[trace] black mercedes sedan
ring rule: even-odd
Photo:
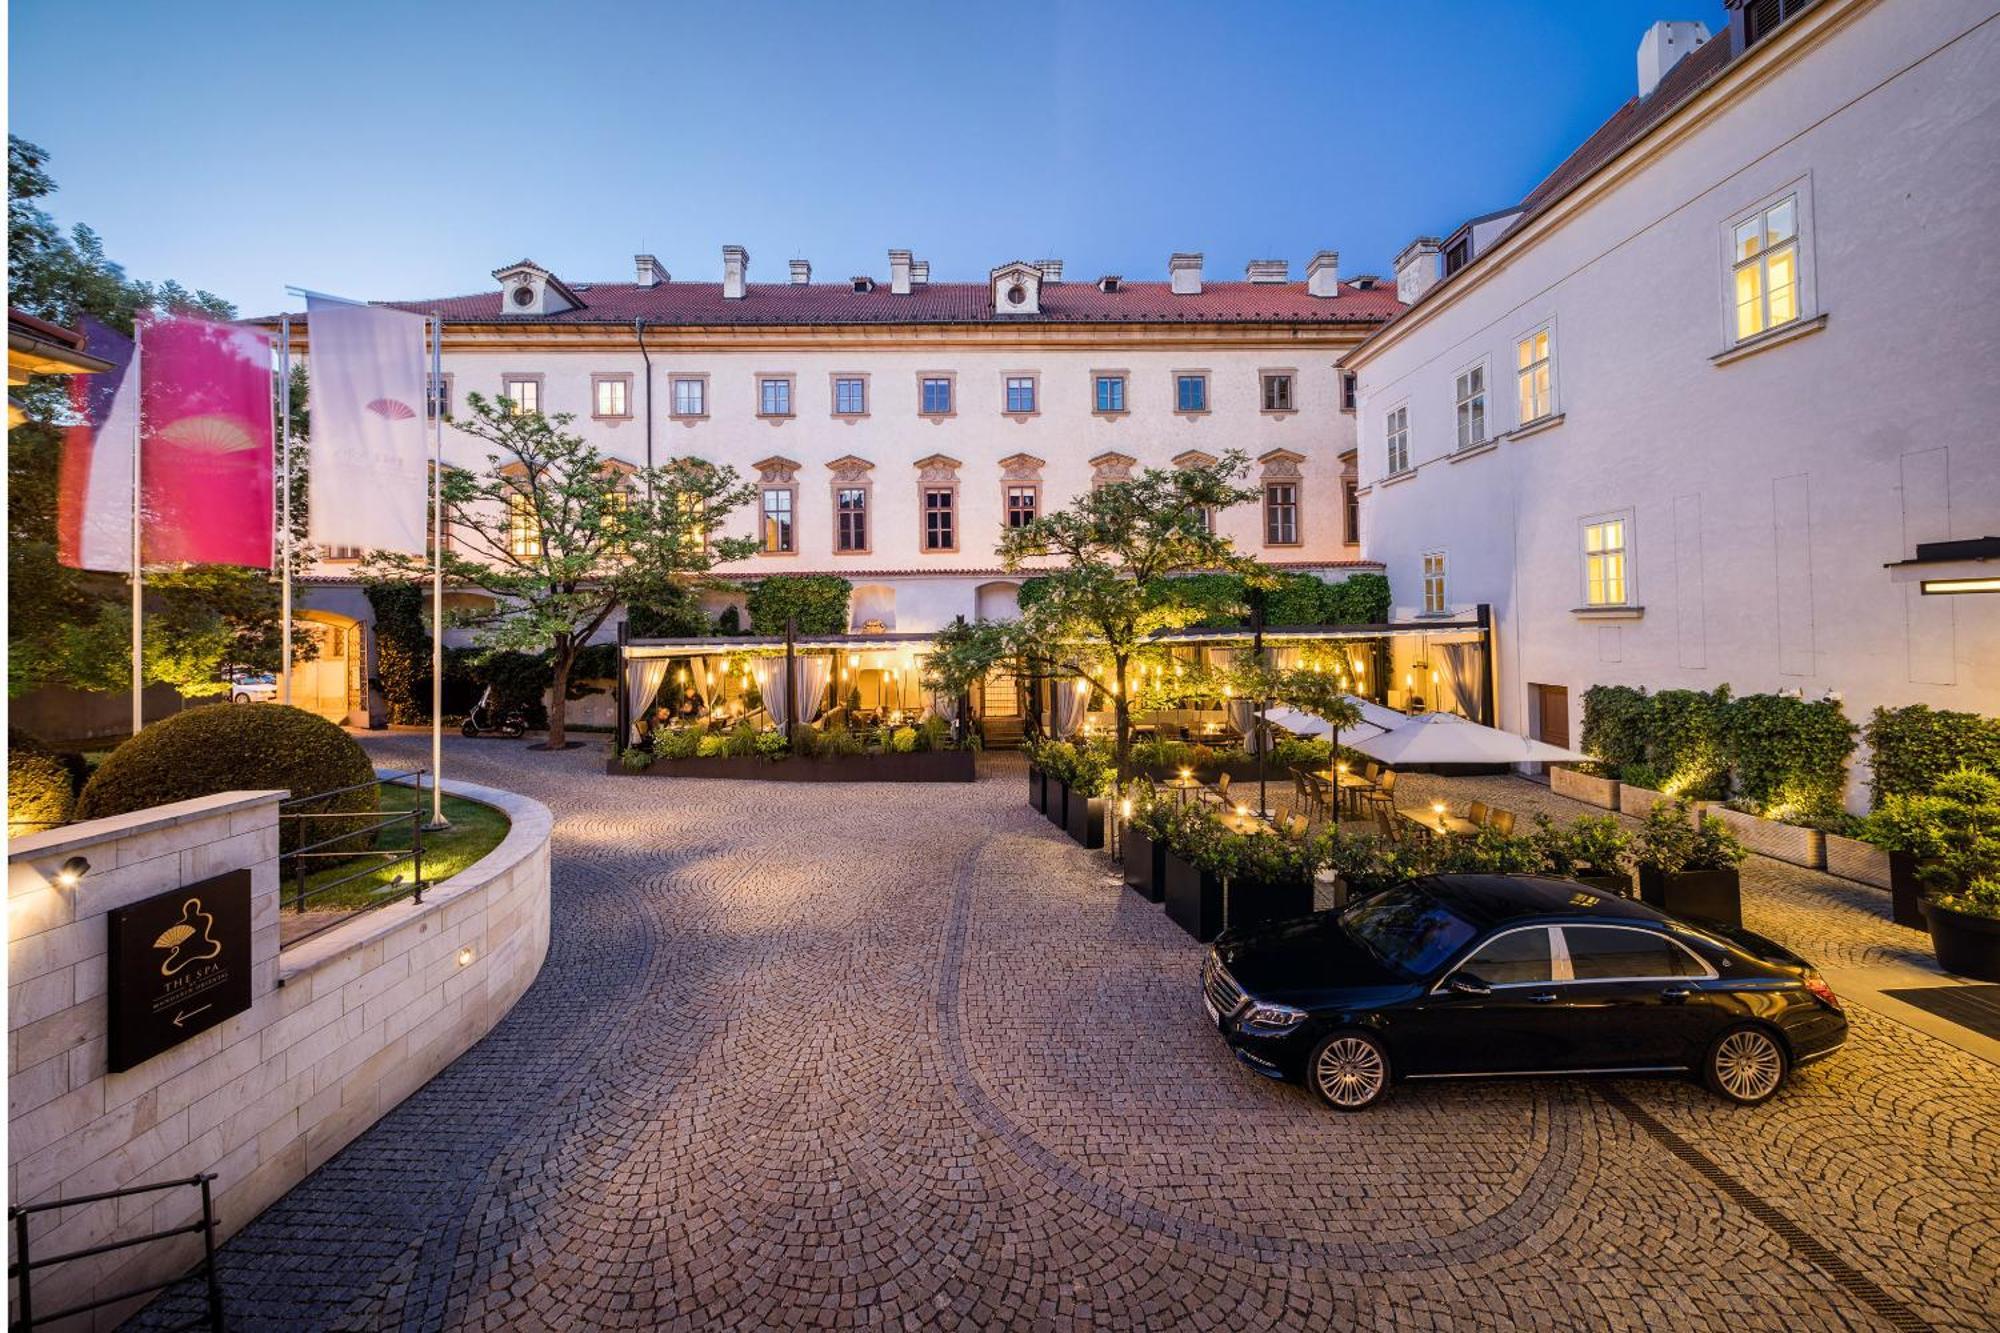
[[[1357,1111],[1378,1103],[1395,1080],[1545,1074],[1696,1072],[1720,1097],[1751,1106],[1776,1093],[1791,1068],[1831,1055],[1846,1041],[1848,1023],[1831,988],[1805,960],[1748,930],[1688,924],[1640,903],[1562,880],[1510,875],[1442,875],[1414,880],[1330,912],[1223,933],[1207,953],[1202,978],[1204,1008],[1241,1061],[1267,1076],[1304,1082],[1336,1110]]]

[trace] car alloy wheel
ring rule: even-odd
[[[1311,1061],[1311,1076],[1314,1089],[1323,1101],[1339,1111],[1358,1111],[1371,1106],[1385,1094],[1389,1081],[1389,1070],[1386,1052],[1379,1041],[1363,1033],[1347,1032],[1333,1034],[1318,1046]]]
[[[1741,1026],[1726,1033],[1712,1047],[1705,1067],[1706,1079],[1712,1090],[1729,1100],[1744,1105],[1759,1104],[1774,1095],[1784,1078],[1786,1067],[1785,1054],[1777,1039],[1763,1028]]]

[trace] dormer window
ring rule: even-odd
[[[515,306],[524,308],[534,305],[536,300],[536,294],[531,286],[524,285],[513,288],[512,299]]]
[[[1101,291],[1107,294],[1116,294],[1122,290],[1122,278],[1117,275],[1107,275],[1099,279],[1098,285]]]
[[[857,276],[852,279],[852,288],[855,293],[860,294],[871,293],[874,289],[875,283],[871,276]]]
[[[523,260],[493,272],[493,276],[502,285],[504,313],[529,316],[551,315],[582,308],[586,304],[576,290],[565,284],[552,273],[529,260]]]
[[[1015,261],[992,270],[990,277],[990,293],[996,315],[1040,315],[1039,296],[1045,277],[1038,266],[1020,261]]]

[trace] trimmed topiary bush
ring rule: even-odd
[[[1724,714],[1724,729],[1739,800],[1750,810],[1790,821],[1838,812],[1846,787],[1848,760],[1855,747],[1858,728],[1846,719],[1839,703],[1829,700],[1810,701],[1781,695],[1756,694],[1732,700]]]
[[[338,726],[306,710],[275,704],[259,704],[247,707],[214,706],[191,709],[147,727],[108,755],[85,787],[76,809],[78,819],[100,818],[233,790],[285,789],[296,799],[362,783],[366,785],[308,809],[371,815],[378,808],[373,767],[362,747]],[[289,851],[304,841],[320,841],[351,825],[335,820],[315,820],[311,838],[301,839],[293,826],[283,828],[280,850]],[[355,838],[351,850],[363,850],[363,839]]]
[[[1729,762],[1724,743],[1724,720],[1731,698],[1726,684],[1711,692],[1681,689],[1660,691],[1650,697],[1646,726],[1646,765],[1664,777],[1663,792],[1700,800],[1721,800],[1729,794]]]
[[[1339,582],[1326,584],[1321,594],[1320,624],[1379,624],[1387,621],[1391,603],[1391,589],[1387,575],[1372,573],[1356,573]]]
[[[1622,776],[1621,769],[1645,763],[1650,702],[1643,691],[1626,686],[1596,685],[1585,691],[1583,697],[1583,718],[1580,739],[1582,749],[1606,766],[1614,776]]]
[[[1920,703],[1896,709],[1876,708],[1862,734],[1872,753],[1872,804],[1879,807],[1889,795],[1918,795],[1930,792],[1938,779],[1963,767],[2000,776],[2000,720],[1970,713],[1934,709]]]
[[[75,800],[70,771],[54,755],[34,750],[10,750],[8,757],[8,833],[10,837],[36,833],[68,823],[73,815]]]

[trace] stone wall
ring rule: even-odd
[[[513,824],[494,852],[426,894],[422,904],[398,903],[362,915],[279,953],[277,792],[236,792],[67,827],[10,844],[9,1195],[15,1203],[35,1203],[212,1171],[220,1238],[235,1232],[489,1031],[538,974],[548,944],[551,818],[545,806],[510,793],[449,782],[446,790],[501,807]],[[107,911],[208,876],[247,865],[252,872],[253,1000],[251,1009],[125,1072],[106,1072]],[[38,1214],[30,1238],[35,1254],[72,1250],[185,1223],[199,1212],[196,1192],[177,1190]],[[176,1274],[200,1257],[197,1237],[107,1254],[37,1274],[36,1307],[43,1312]],[[92,868],[73,888],[56,883],[57,868],[75,854],[88,858]],[[132,1311],[129,1304],[98,1311],[97,1326],[110,1327]]]

